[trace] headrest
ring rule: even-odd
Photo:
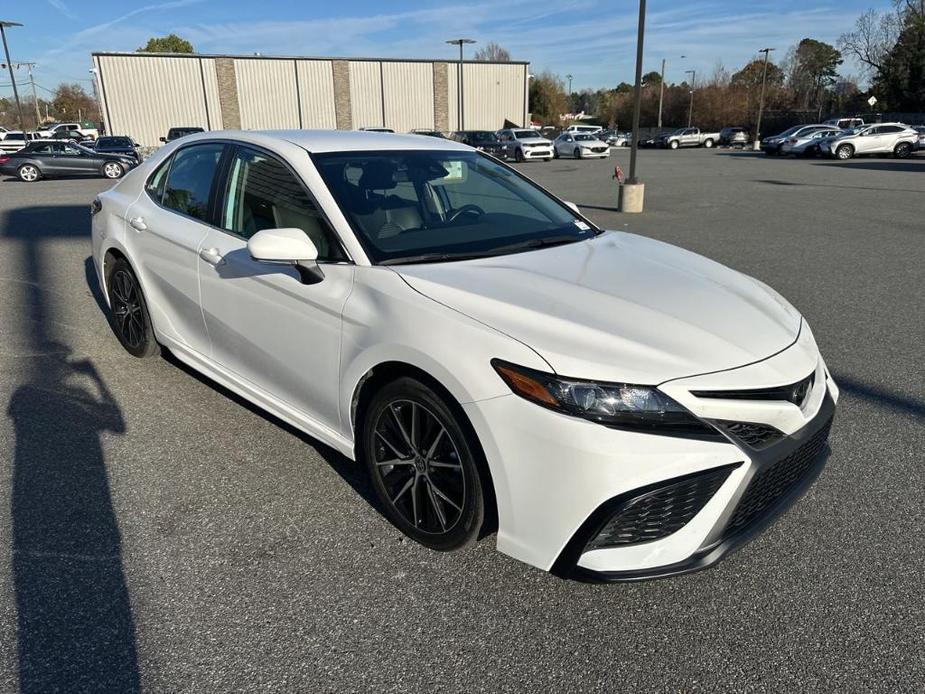
[[[396,178],[397,166],[391,162],[379,160],[380,161],[370,161],[365,164],[363,171],[358,183],[360,188],[366,190],[389,190],[396,187]]]

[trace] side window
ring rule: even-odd
[[[160,204],[163,193],[164,186],[172,158],[167,158],[149,178],[145,186],[145,190],[148,195]]]
[[[179,150],[174,156],[167,177],[162,200],[163,205],[180,213],[207,222],[210,191],[215,173],[224,148],[223,144],[211,143],[192,146]]]
[[[256,150],[240,147],[231,163],[221,221],[221,227],[246,239],[263,229],[278,228],[299,228],[311,239],[318,251],[318,260],[334,261],[345,260],[344,255],[333,233],[302,185],[292,172],[276,159]]]
[[[40,144],[42,145],[33,146],[30,151],[36,153],[49,154],[53,152],[52,146],[49,144]]]

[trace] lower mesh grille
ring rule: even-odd
[[[832,423],[831,417],[811,438],[789,455],[760,471],[751,481],[734,512],[725,530],[725,535],[729,536],[749,525],[775,506],[777,502],[791,491],[804,479],[826,444]]]
[[[587,544],[587,550],[641,543],[661,539],[681,529],[705,506],[739,464],[718,468],[679,479],[630,499],[620,506],[594,538]]]
[[[763,424],[746,422],[718,421],[715,423],[735,438],[741,441],[748,446],[757,449],[765,448],[777,442],[784,437],[783,433],[774,427]]]

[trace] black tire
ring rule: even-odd
[[[703,143],[703,147],[706,148],[711,148],[715,145],[713,140],[708,138]]]
[[[677,140],[674,140],[669,143],[669,148],[673,150],[677,150],[679,148],[679,144]]]
[[[428,386],[414,378],[402,377],[382,387],[371,399],[359,428],[361,436],[358,447],[386,516],[404,534],[423,545],[438,551],[457,550],[475,541],[485,518],[485,504],[476,460],[477,450],[448,402]]]
[[[123,258],[117,258],[107,273],[107,290],[110,306],[110,323],[116,337],[128,353],[139,358],[149,357],[159,353],[160,348],[156,340],[146,302],[138,280],[128,262]]]
[[[903,142],[896,145],[894,149],[894,156],[897,158],[903,159],[911,156],[913,149],[910,143]]]
[[[518,162],[523,162],[525,161],[525,157],[522,150],[518,147],[515,151],[515,161]]]
[[[845,144],[840,146],[836,149],[835,154],[836,158],[840,160],[846,160],[851,158],[854,154],[854,147],[848,144]]]
[[[557,160],[560,156],[557,148],[554,148],[553,153],[553,157]]]
[[[576,147],[573,152],[573,157],[577,159],[581,159],[582,157],[582,153],[580,148]]]
[[[41,170],[33,164],[26,163],[19,167],[17,174],[21,181],[29,183],[35,182],[42,177]]]
[[[108,179],[115,180],[121,178],[125,172],[125,168],[121,163],[110,161],[103,164],[100,171],[102,176]]]

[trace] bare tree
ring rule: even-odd
[[[475,52],[474,57],[475,61],[490,62],[510,62],[512,58],[509,52],[494,41],[489,41],[485,46]]]
[[[896,14],[888,12],[882,14],[872,9],[859,16],[853,31],[842,34],[838,40],[838,46],[843,53],[853,56],[866,67],[868,72],[875,72],[881,70],[885,58],[893,47],[898,37],[900,22]]]

